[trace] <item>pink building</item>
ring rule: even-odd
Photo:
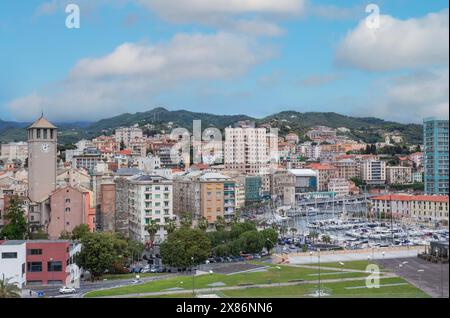
[[[94,230],[95,218],[95,209],[91,207],[91,201],[90,192],[84,189],[68,186],[55,190],[50,196],[50,203],[51,211],[49,224],[47,230],[50,238],[55,239],[59,238],[62,232],[72,232],[75,227],[82,224],[87,224],[92,231]]]

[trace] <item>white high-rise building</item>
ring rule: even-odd
[[[143,130],[139,128],[133,127],[126,127],[124,128],[120,128],[116,129],[115,134],[115,138],[116,142],[120,143],[123,141],[126,147],[129,147],[132,142],[138,141],[142,139],[143,137]]]
[[[360,170],[361,174],[361,179],[368,184],[385,184],[386,180],[386,162],[379,160],[367,160],[361,162],[361,166]]]
[[[225,135],[224,160],[226,170],[232,170],[239,171],[246,174],[258,174],[266,172],[269,167],[269,163],[270,159],[268,149],[268,142],[266,130],[265,128],[225,128]]]
[[[127,180],[128,200],[125,210],[129,212],[129,233],[131,238],[144,243],[150,239],[146,226],[153,220],[160,226],[155,236],[155,242],[161,242],[165,239],[167,234],[163,226],[174,217],[173,212],[173,185],[171,180],[157,175],[139,175]]]
[[[28,156],[28,144],[25,142],[16,142],[18,143],[13,143],[1,144],[0,159],[2,159],[5,161],[9,161],[18,160],[22,161],[23,164]]]

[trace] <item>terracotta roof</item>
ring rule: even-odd
[[[28,127],[28,129],[35,128],[54,128],[52,129],[58,128],[52,124],[46,119],[42,116],[40,118],[35,121],[32,125]]]
[[[130,156],[132,154],[131,150],[127,149],[123,150],[121,150],[120,153],[121,155],[125,155]]]
[[[449,200],[449,196],[445,196],[423,195],[401,195],[395,194],[393,195],[384,195],[371,198],[372,200],[393,201],[421,201],[440,202],[448,202]]]
[[[306,166],[306,168],[309,168],[315,170],[331,170],[336,169],[335,167],[329,164],[315,163],[313,163]]]

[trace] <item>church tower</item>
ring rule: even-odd
[[[56,186],[57,151],[57,128],[42,116],[28,128],[28,196],[32,202],[40,202],[45,199],[55,190]]]

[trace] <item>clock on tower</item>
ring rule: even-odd
[[[48,121],[42,116],[28,128],[28,193],[29,197],[32,202],[39,202],[48,197],[56,188],[57,151],[57,128]]]

